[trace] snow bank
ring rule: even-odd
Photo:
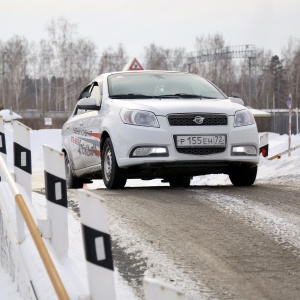
[[[0,116],[2,116],[5,123],[6,122],[11,122],[13,120],[22,119],[22,117],[14,112],[8,109],[5,109],[0,111]]]

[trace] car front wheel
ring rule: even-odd
[[[102,171],[102,176],[105,186],[109,189],[113,189],[124,188],[125,184],[126,184],[127,178],[125,170],[122,169],[118,167],[112,142],[110,138],[107,138],[105,142],[103,147],[101,159]]]
[[[257,173],[257,166],[236,166],[231,169],[229,173],[229,177],[233,185],[238,186],[249,186],[253,184],[255,182]]]

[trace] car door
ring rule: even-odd
[[[78,139],[78,153],[80,157],[80,161],[77,163],[80,169],[84,168],[88,168],[93,166],[100,165],[101,161],[100,156],[100,141],[101,135],[100,131],[101,123],[101,118],[98,110],[91,111],[84,111],[78,123],[77,137]],[[98,105],[101,106],[102,96],[102,80],[93,83],[90,90],[90,98],[95,98]]]
[[[69,159],[74,169],[75,170],[79,169],[81,164],[80,147],[79,138],[81,135],[81,128],[80,126],[81,120],[85,111],[77,108],[76,106],[73,112],[71,117],[69,119],[64,125],[62,129],[64,147],[66,148]],[[91,84],[82,91],[78,99],[78,100],[88,95],[91,88]]]

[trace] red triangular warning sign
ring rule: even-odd
[[[140,63],[139,62],[135,57],[134,59],[127,64],[124,68],[123,70],[126,71],[124,70],[129,71],[133,71],[144,70]]]

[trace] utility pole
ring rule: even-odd
[[[288,156],[291,156],[291,135],[292,119],[292,94],[289,94],[288,100],[289,100],[287,104],[288,104],[289,110],[289,130],[288,147]]]
[[[252,68],[251,59],[254,58],[250,56],[248,57],[249,63],[249,102],[248,104],[251,108],[252,106]]]
[[[4,51],[2,51],[2,89],[1,87],[2,91],[2,104],[4,109],[5,107],[5,98],[4,87],[4,83],[5,67],[5,58],[6,52]]]

